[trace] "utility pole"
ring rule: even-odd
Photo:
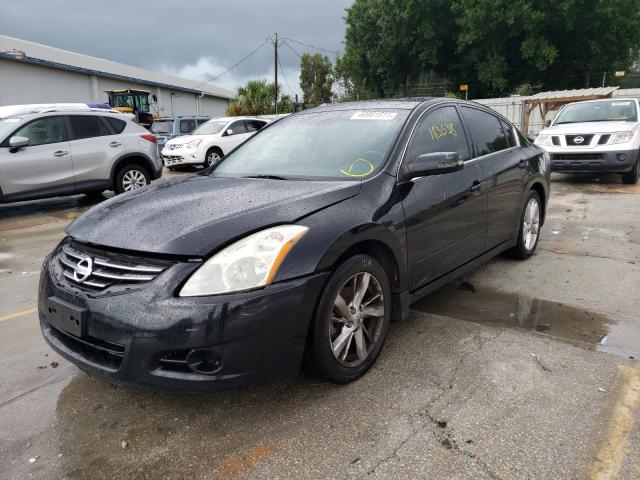
[[[279,113],[278,112],[278,79],[278,33],[275,33],[274,52],[275,79],[275,97],[274,101],[275,107],[275,114]]]

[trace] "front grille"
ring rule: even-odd
[[[598,142],[599,145],[607,144],[611,136],[610,134],[605,134],[607,135],[601,135],[601,136]]]
[[[77,287],[89,289],[95,291],[104,291],[113,287],[134,287],[144,284],[153,280],[169,266],[167,262],[152,261],[147,259],[142,260],[128,255],[115,254],[110,252],[100,251],[71,242],[66,242],[56,254],[56,260],[61,269],[61,273],[65,280]]]
[[[602,154],[592,153],[562,153],[558,154],[551,154],[551,160],[574,161],[579,161],[602,160]]]
[[[560,137],[558,136],[552,136],[552,141],[553,145],[558,146],[560,145]]]
[[[90,336],[80,338],[49,325],[49,330],[50,334],[55,340],[74,352],[81,355],[86,360],[108,370],[117,371],[122,363],[125,351],[125,346],[121,344],[107,341]]]
[[[565,139],[567,146],[589,146],[592,140],[594,135],[565,135]]]

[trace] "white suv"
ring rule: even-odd
[[[130,116],[115,112],[85,109],[78,111],[62,110],[17,114],[0,118],[0,202],[16,201],[46,197],[113,190],[120,193],[142,187],[161,176],[162,164],[157,154],[156,139],[144,128],[133,121]]]
[[[612,99],[588,101],[569,104],[560,110],[552,122],[538,134],[535,143],[547,151],[550,155],[552,171],[567,172],[611,172],[622,173],[623,181],[630,184],[636,184],[640,175],[640,124],[638,120],[639,109],[638,99]]]
[[[228,153],[266,125],[267,121],[262,119],[247,117],[227,117],[213,119],[203,124],[190,135],[183,136],[168,140],[161,152],[161,156],[169,170],[182,165],[203,165],[205,168],[216,164]]]

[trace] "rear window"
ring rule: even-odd
[[[154,121],[151,127],[151,132],[158,134],[167,134],[172,133],[173,129],[173,120],[157,120],[159,121]]]
[[[99,116],[89,116],[73,115],[67,117],[70,121],[73,137],[74,140],[110,135],[106,125],[102,123]]]
[[[180,120],[180,133],[184,134],[188,134],[192,132],[196,127],[196,124],[195,119],[182,119],[184,120]]]
[[[103,118],[109,125],[116,134],[120,134],[124,130],[126,126],[126,122],[122,120],[111,117],[103,117]]]

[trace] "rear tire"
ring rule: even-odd
[[[637,184],[640,176],[640,156],[636,161],[634,166],[630,172],[623,173],[622,177],[624,184]]]
[[[116,176],[115,183],[115,192],[119,194],[137,189],[150,184],[150,176],[145,168],[137,164],[129,164],[119,170]]]
[[[520,223],[518,233],[518,240],[516,245],[511,251],[512,255],[516,258],[521,260],[525,260],[535,253],[539,237],[539,232],[541,221],[542,204],[539,195],[536,191],[531,190],[528,196],[520,219]]]
[[[358,254],[348,259],[337,268],[329,279],[322,292],[312,328],[311,358],[318,374],[335,383],[343,384],[351,382],[366,373],[376,360],[382,348],[388,331],[391,314],[391,290],[387,272],[383,268],[374,258],[368,255]]]

